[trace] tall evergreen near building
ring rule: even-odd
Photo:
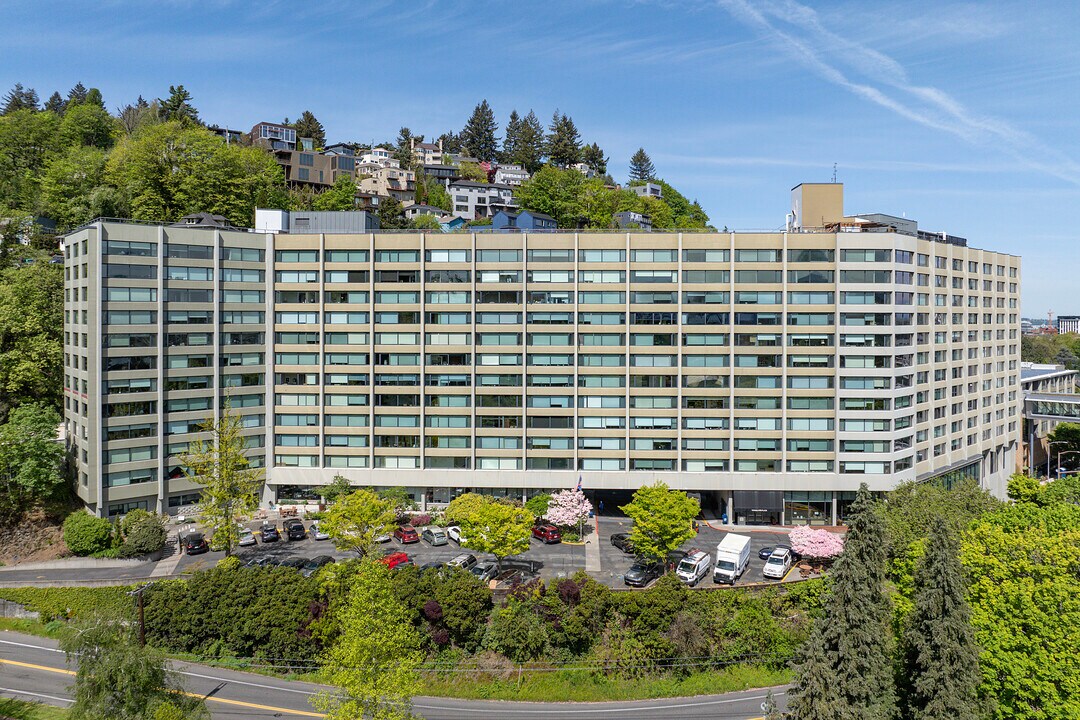
[[[561,114],[556,109],[549,127],[550,134],[547,140],[547,157],[554,166],[566,168],[581,161],[581,146],[580,135],[573,121],[565,113]]]
[[[864,482],[852,505],[844,551],[834,566],[830,594],[826,602],[823,620],[818,625],[822,646],[819,651],[811,647],[804,651],[805,657],[816,657],[816,653],[822,653],[831,669],[827,686],[811,679],[811,672],[817,665],[804,663],[798,668],[792,700],[797,706],[809,708],[834,707],[834,720],[887,720],[894,716],[896,706],[889,631],[890,605],[885,590],[885,523]],[[799,720],[815,720],[822,715],[796,715]]]
[[[834,674],[833,664],[826,650],[824,638],[821,631],[820,620],[815,622],[810,635],[800,650],[793,664],[795,675],[794,683],[788,693],[788,713],[797,720],[832,720],[838,716],[835,694],[833,690]]]
[[[522,120],[520,130],[515,140],[515,151],[511,161],[517,164],[523,165],[528,172],[535,173],[542,167],[545,148],[545,137],[543,127],[535,113],[531,109]]]
[[[500,159],[502,163],[513,163],[517,162],[515,159],[517,149],[520,143],[523,123],[515,108],[511,113],[507,124],[505,128],[505,134]]]
[[[602,176],[607,174],[607,165],[608,159],[596,142],[584,147],[581,153],[581,161],[590,166],[598,175]]]
[[[480,161],[495,161],[498,150],[498,139],[496,135],[498,127],[492,110],[486,99],[477,105],[461,133],[461,140],[464,151],[470,156]]]
[[[639,148],[632,156],[630,162],[629,179],[632,181],[650,181],[654,179],[656,175],[656,171],[651,159],[643,148]]]
[[[925,553],[914,574],[914,607],[908,618],[903,637],[901,687],[903,717],[907,720],[978,720],[981,711],[976,691],[980,682],[978,650],[970,620],[970,609],[967,603],[957,541],[944,520],[938,517],[932,523]]]
[[[324,127],[310,111],[305,110],[301,115],[294,125],[298,138],[312,138],[314,149],[321,149],[325,147],[326,140]]]

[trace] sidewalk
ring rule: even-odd
[[[601,572],[601,562],[599,538],[599,517],[594,515],[594,532],[587,536],[585,543],[585,572]]]
[[[104,559],[77,557],[73,557],[34,563],[25,563],[9,566],[0,567],[0,573],[18,571],[57,570],[86,569],[133,568],[147,561],[140,559]]]

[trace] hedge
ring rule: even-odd
[[[49,622],[53,620],[80,619],[99,613],[134,619],[134,598],[126,594],[133,586],[89,588],[80,587],[60,588],[30,588],[0,589],[0,598],[23,605],[29,610],[39,612],[41,622]]]

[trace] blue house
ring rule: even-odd
[[[506,231],[517,230],[521,231],[530,230],[553,230],[557,228],[556,220],[552,217],[543,213],[535,212],[526,210],[519,213],[513,213],[503,210],[499,210],[492,217],[492,229]]]

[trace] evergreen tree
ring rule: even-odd
[[[442,148],[444,153],[460,153],[462,150],[462,143],[461,136],[452,132],[445,132],[437,138],[436,143],[442,142]]]
[[[66,103],[60,93],[56,91],[53,93],[45,104],[43,109],[49,111],[53,112],[57,115],[63,115],[66,107]]]
[[[595,142],[584,147],[581,153],[581,161],[590,166],[599,176],[603,176],[607,174],[607,165],[608,159],[604,154],[601,148]]]
[[[407,227],[408,222],[404,214],[404,209],[401,203],[395,197],[388,197],[379,199],[378,215],[381,229],[403,229]]]
[[[652,181],[656,175],[656,171],[649,155],[645,152],[643,148],[639,148],[631,157],[630,164],[629,179],[632,181]]]
[[[69,106],[77,104],[81,104],[86,101],[88,91],[82,83],[78,82],[69,92],[67,98],[67,105]]]
[[[837,720],[883,720],[893,715],[895,704],[889,635],[890,605],[885,589],[886,544],[884,520],[873,500],[867,485],[863,482],[852,505],[844,551],[834,566],[830,596],[826,602],[823,633],[827,655],[834,661],[833,687],[839,704]]]
[[[957,541],[943,518],[937,517],[932,523],[925,553],[914,574],[914,607],[908,618],[903,637],[902,672],[904,718],[908,720],[978,720],[980,714],[977,690],[981,679],[978,663],[979,654],[970,620],[970,609],[967,604]]]
[[[796,720],[833,720],[838,717],[836,697],[833,691],[834,673],[833,663],[827,652],[819,620],[811,629],[810,635],[800,649],[792,665],[795,677],[794,681],[788,693],[788,702],[787,711]]]
[[[523,165],[528,172],[535,173],[542,167],[546,141],[543,127],[535,113],[531,109],[522,121],[519,134],[515,141],[515,153],[511,162]]]
[[[496,135],[498,127],[492,110],[486,99],[477,105],[461,133],[461,139],[464,150],[468,155],[480,161],[494,161],[498,151],[498,139]]]
[[[136,109],[145,109],[149,108],[149,103],[145,100],[141,94],[137,98],[135,105]]]
[[[85,103],[89,105],[93,105],[104,110],[105,107],[102,95],[100,90],[96,88],[90,88],[87,93]]]
[[[501,162],[506,163],[515,163],[515,153],[520,141],[523,123],[515,108],[511,113],[505,129],[505,134],[502,151],[500,155]]]
[[[3,98],[3,102],[4,106],[1,114],[6,115],[13,113],[19,110],[31,110],[35,111],[38,109],[39,99],[36,91],[31,88],[24,88],[21,83],[16,83],[12,90]]]
[[[581,151],[580,135],[572,119],[556,110],[549,128],[550,132],[547,142],[547,155],[550,162],[558,167],[566,168],[580,161]]]
[[[195,107],[191,104],[192,96],[183,85],[169,87],[170,96],[166,99],[158,99],[160,117],[165,121],[176,120],[186,123],[192,123],[201,124]]]
[[[324,127],[310,111],[305,110],[296,122],[294,126],[298,138],[312,138],[314,149],[321,149],[325,147],[326,140]]]
[[[423,142],[424,136],[414,136],[409,127],[400,127],[393,155],[403,169],[412,169],[415,164],[415,158],[412,146],[413,142]]]

